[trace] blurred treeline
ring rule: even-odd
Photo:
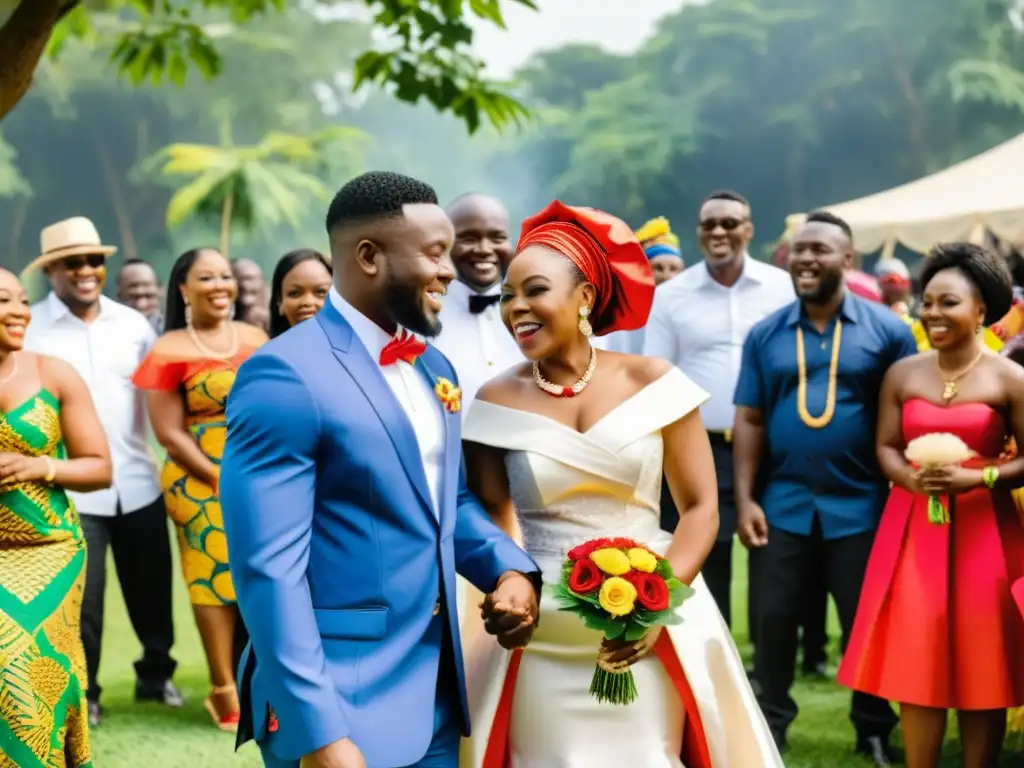
[[[1024,39],[1017,0],[714,0],[703,5],[681,5],[636,52],[621,57],[584,44],[538,54],[518,74],[512,88],[534,113],[529,125],[500,134],[486,129],[470,140],[461,123],[423,108],[400,105],[381,92],[355,98],[350,91],[351,55],[367,47],[371,30],[353,21],[325,21],[300,8],[245,28],[245,33],[222,41],[226,67],[220,79],[207,83],[194,76],[183,87],[133,88],[115,78],[101,44],[70,43],[57,62],[44,62],[31,93],[0,126],[0,262],[18,269],[38,253],[38,229],[57,219],[82,213],[94,219],[106,239],[120,246],[122,255],[147,257],[165,275],[176,253],[199,244],[217,243],[227,215],[233,256],[249,256],[269,268],[279,255],[297,246],[324,248],[323,197],[360,170],[386,167],[433,182],[445,199],[469,190],[498,193],[518,220],[556,196],[566,202],[605,208],[637,225],[651,215],[668,215],[690,251],[697,207],[704,194],[716,187],[735,187],[752,201],[761,246],[777,239],[787,213],[883,190],[975,154],[1024,130]],[[349,128],[323,143],[315,138],[336,125]],[[168,146],[186,144],[172,152],[157,163],[151,157]],[[225,188],[233,202],[225,209]]]

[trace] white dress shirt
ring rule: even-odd
[[[514,339],[502,321],[498,304],[494,303],[478,314],[472,314],[469,308],[470,296],[477,293],[460,281],[452,281],[444,298],[441,319],[444,328],[434,344],[450,360],[458,375],[466,411],[480,389],[487,381],[525,359]],[[501,290],[500,282],[478,295],[497,296]]]
[[[616,331],[601,337],[595,336],[591,338],[591,345],[602,350],[637,355],[643,354],[645,333],[645,327],[636,330],[626,331]]]
[[[113,467],[113,486],[109,489],[87,493],[67,492],[80,514],[108,517],[116,516],[119,502],[122,513],[134,512],[151,504],[161,493],[156,468],[148,447],[148,422],[144,393],[132,384],[131,378],[157,337],[148,320],[136,310],[101,296],[99,314],[90,324],[80,320],[52,291],[46,299],[32,306],[32,320],[26,333],[26,349],[61,359],[71,364],[85,381],[108,439]]]
[[[730,288],[714,280],[704,264],[695,265],[658,288],[649,320],[645,329],[644,354],[664,358],[676,365],[700,387],[713,395],[701,408],[702,419],[708,431],[724,431],[733,428],[735,412],[733,397],[740,370],[743,343],[753,325],[776,310],[794,301],[796,297],[788,272],[756,260],[746,255],[742,275]]]
[[[432,388],[423,375],[413,365],[401,360],[392,365],[381,367],[382,374],[412,425],[418,444],[434,507],[434,514],[439,516],[441,487],[443,474],[445,441],[446,437],[441,405]],[[352,327],[357,337],[374,361],[378,361],[382,350],[394,338],[357,310],[332,287],[329,296],[332,304]]]

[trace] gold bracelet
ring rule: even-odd
[[[52,483],[56,475],[57,469],[55,462],[49,456],[42,456],[47,466],[47,472],[43,479],[47,483]]]

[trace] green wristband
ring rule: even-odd
[[[982,472],[982,478],[985,485],[990,489],[994,488],[999,476],[999,471],[997,467],[993,466],[986,466]]]

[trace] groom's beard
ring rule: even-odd
[[[385,305],[396,323],[415,334],[429,338],[433,338],[440,334],[442,327],[440,319],[430,313],[425,306],[426,299],[422,285],[418,283],[413,284],[400,282],[389,276],[385,286]]]

